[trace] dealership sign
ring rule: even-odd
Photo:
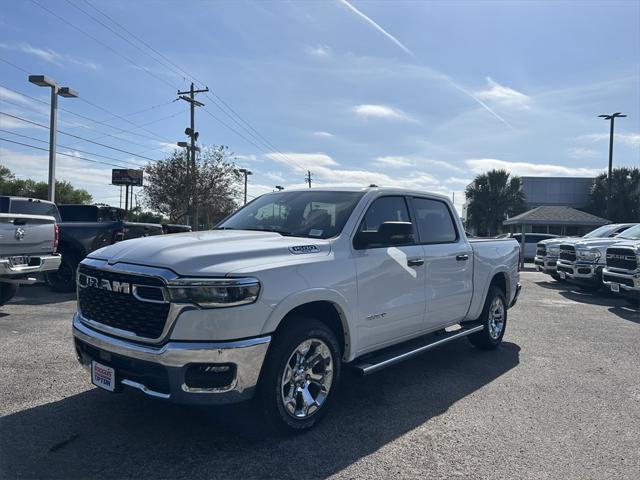
[[[143,170],[129,169],[112,169],[112,185],[123,185],[142,186],[143,182]]]

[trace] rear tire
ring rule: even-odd
[[[266,358],[256,397],[259,406],[272,429],[282,433],[301,433],[309,430],[322,419],[330,407],[340,380],[341,368],[341,354],[338,342],[333,332],[323,323],[313,318],[297,317],[291,319],[285,327],[275,335]]]
[[[46,281],[52,291],[61,293],[74,292],[76,289],[76,272],[81,259],[77,254],[69,252],[71,253],[63,253],[60,266],[58,270],[54,272],[50,272],[46,274]]]
[[[16,293],[18,286],[17,284],[8,283],[4,282],[0,282],[0,306],[5,304],[12,298],[13,298]]]
[[[502,341],[507,325],[507,304],[504,292],[499,288],[492,285],[489,289],[485,302],[482,313],[479,319],[484,327],[484,329],[467,337],[472,344],[477,348],[483,350],[491,350],[497,348]]]

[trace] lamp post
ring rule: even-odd
[[[29,82],[42,87],[51,87],[50,118],[49,162],[48,179],[48,200],[55,203],[55,186],[56,148],[57,112],[57,95],[67,98],[74,98],[78,97],[78,93],[69,87],[59,87],[54,80],[44,75],[30,75],[28,78]]]
[[[247,202],[247,178],[248,176],[253,174],[252,172],[247,169],[242,168],[237,170],[240,173],[244,175],[244,204],[248,203]]]
[[[275,188],[277,191],[281,191],[284,190],[284,187],[279,185],[276,185]]]
[[[607,217],[610,219],[612,215],[612,169],[613,153],[614,131],[614,126],[615,118],[623,118],[627,116],[619,112],[609,115],[604,114],[598,116],[603,119],[610,121],[609,157],[608,171],[607,190]]]

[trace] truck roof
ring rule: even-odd
[[[445,195],[428,191],[396,187],[383,187],[375,186],[361,187],[355,186],[325,187],[319,186],[321,187],[305,188],[297,188],[287,189],[282,192],[297,192],[311,191],[360,192],[376,191],[378,192],[402,195],[427,195],[447,200],[450,198]],[[264,195],[268,195],[281,192],[269,192]]]

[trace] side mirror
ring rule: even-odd
[[[379,247],[383,247],[400,246],[414,243],[413,224],[409,222],[387,221],[380,225],[377,232],[373,231],[371,232],[367,231],[358,233],[354,240],[354,247],[357,249],[363,249]]]

